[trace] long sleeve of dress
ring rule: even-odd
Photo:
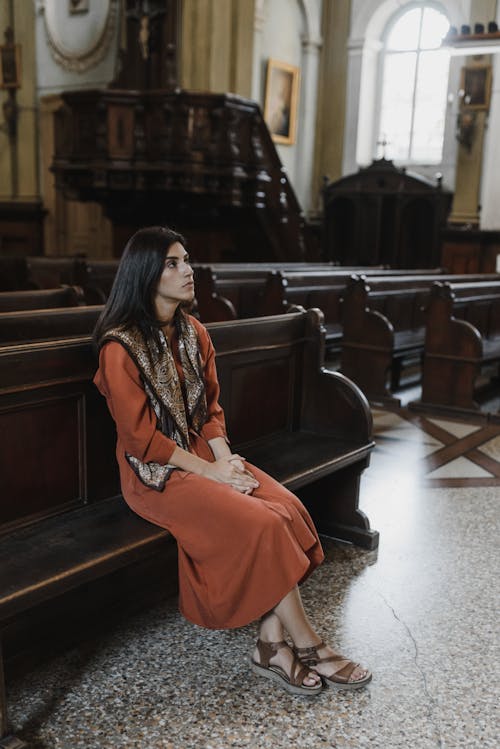
[[[124,347],[116,341],[110,341],[101,348],[99,360],[99,369],[94,379],[96,385],[102,394],[106,397],[109,409],[115,422],[118,436],[125,451],[145,463],[150,462],[167,463],[176,446],[176,442],[164,436],[157,427],[157,419],[145,392],[138,369]]]
[[[215,351],[209,335],[205,328],[199,322],[197,325],[198,335],[200,342],[200,349],[204,371],[207,406],[207,419],[200,433],[202,437],[208,441],[216,437],[223,437],[227,440],[224,414],[219,402],[220,389],[217,376],[215,360]]]

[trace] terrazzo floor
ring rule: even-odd
[[[477,425],[445,419],[426,419],[403,409],[394,412],[374,410],[376,448],[363,478],[360,503],[380,535],[379,551],[369,552],[325,539],[326,561],[302,587],[305,604],[317,629],[335,646],[373,669],[373,683],[359,692],[326,691],[313,700],[293,697],[251,673],[247,660],[256,631],[254,624],[236,631],[211,632],[197,628],[180,618],[174,598],[126,621],[97,640],[82,645],[8,684],[11,719],[18,732],[35,749],[227,749],[234,747],[285,749],[316,747],[370,747],[379,749],[496,748],[500,745],[498,713],[499,691],[497,528],[500,493],[500,426]]]

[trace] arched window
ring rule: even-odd
[[[398,162],[428,164],[440,164],[442,157],[449,64],[449,53],[439,47],[449,28],[449,21],[444,13],[431,5],[420,5],[397,15],[388,26],[385,36],[382,70],[382,83],[377,148],[377,154]]]

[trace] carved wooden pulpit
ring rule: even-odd
[[[118,256],[125,241],[135,229],[148,224],[169,224],[186,234],[194,257],[200,261],[237,260],[307,260],[308,254],[304,234],[304,217],[257,103],[235,95],[184,91],[176,88],[179,4],[162,0],[126,0],[127,43],[121,59],[121,72],[109,89],[66,92],[55,120],[56,144],[52,167],[58,188],[69,198],[100,203],[114,226],[114,251]]]

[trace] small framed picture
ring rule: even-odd
[[[267,69],[264,109],[264,118],[272,136],[274,142],[282,144],[293,144],[295,141],[300,71],[298,67],[269,58]]]
[[[16,89],[20,87],[21,83],[21,45],[8,43],[0,46],[0,89]]]
[[[463,67],[461,73],[461,89],[463,106],[470,109],[489,109],[491,89],[492,71],[490,64],[485,66],[477,66]]]

